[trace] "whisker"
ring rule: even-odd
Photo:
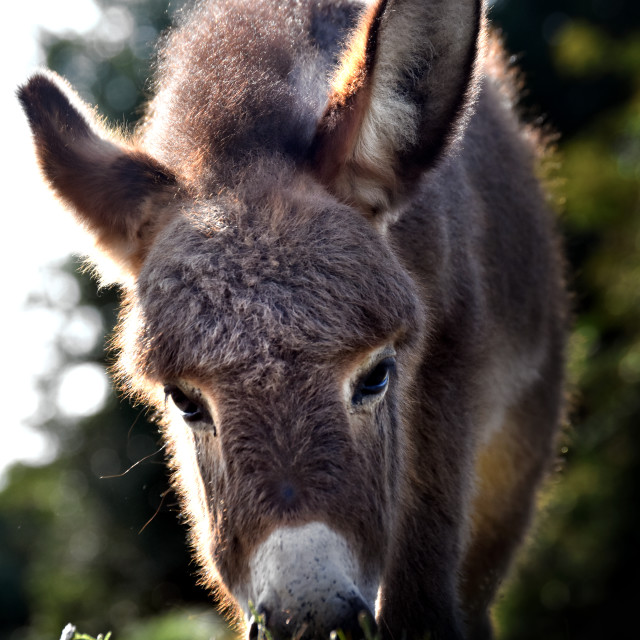
[[[125,471],[121,473],[112,475],[108,475],[100,476],[100,479],[112,479],[124,477],[127,474],[133,469],[143,462],[156,455],[165,449],[166,445],[162,445],[158,450],[146,456],[139,460],[131,466]]]
[[[138,533],[139,536],[146,528],[156,517],[159,513],[164,503],[166,496],[170,493],[170,489],[168,489],[163,493],[161,495],[161,501],[152,517],[148,520]]]
[[[132,423],[129,430],[127,434],[127,440],[129,440],[131,436],[131,434],[135,426],[143,415],[147,413],[147,410],[141,410],[143,411],[139,411],[136,417]]]

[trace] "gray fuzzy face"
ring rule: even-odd
[[[270,589],[253,585],[256,550],[282,528],[313,525],[330,531],[315,538],[323,548],[336,542],[333,567],[347,567],[336,590],[338,600],[348,593],[372,609],[397,500],[398,471],[403,455],[402,411],[421,338],[422,310],[411,281],[383,239],[359,213],[321,194],[310,179],[303,190],[298,178],[291,190],[267,187],[261,195],[239,191],[211,202],[188,206],[158,238],[139,277],[135,298],[123,325],[126,349],[122,358],[136,384],[145,386],[163,413],[179,485],[194,526],[199,554],[249,615],[248,603]],[[287,586],[273,578],[273,593],[287,592]],[[270,607],[288,608],[281,596]],[[277,575],[277,564],[269,567],[269,575]],[[279,577],[293,580],[288,569]],[[307,548],[309,557],[322,551]],[[306,593],[295,588],[297,600]],[[300,619],[312,614],[303,608]]]

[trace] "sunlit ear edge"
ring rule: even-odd
[[[172,172],[114,130],[106,129],[93,110],[85,104],[65,80],[53,72],[40,69],[18,91],[18,97],[27,115],[32,131],[36,156],[44,179],[55,195],[93,239],[93,247],[86,252],[102,285],[129,280],[137,274],[155,234],[175,211],[180,192],[179,182]]]

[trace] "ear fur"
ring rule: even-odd
[[[167,219],[160,213],[177,192],[176,180],[172,173],[144,152],[129,146],[101,126],[92,112],[64,80],[52,72],[41,71],[35,74],[18,92],[18,97],[27,115],[32,132],[37,157],[43,175],[63,203],[70,208],[79,222],[88,229],[98,247],[122,269],[130,274],[138,271],[155,230]]]
[[[317,130],[313,151],[313,166],[322,181],[344,200],[372,215],[390,208],[409,193],[420,175],[438,162],[460,136],[471,110],[477,83],[477,60],[484,19],[484,0],[377,0],[364,14],[359,26],[353,34],[332,81],[330,96]]]

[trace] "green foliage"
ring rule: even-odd
[[[152,618],[139,621],[127,627],[115,640],[210,640],[214,638],[218,640],[232,640],[235,636],[226,625],[214,612],[211,607],[197,609],[192,607],[188,609],[178,609],[160,614]]]
[[[63,630],[60,640],[110,640],[111,636],[111,632],[108,632],[106,635],[100,634],[95,638],[87,634],[77,632],[76,628],[72,624],[68,624]]]
[[[210,640],[214,637],[218,640],[232,640],[233,634],[222,620],[209,608],[191,608],[177,609],[167,613],[161,613],[149,619],[139,620],[121,628],[120,632],[115,637],[109,632],[105,635],[100,634],[95,638],[91,635],[77,632],[75,626],[70,624],[65,627],[60,640],[190,640]]]
[[[249,609],[254,622],[257,624],[258,630],[258,640],[273,640],[273,636],[266,626],[265,617],[263,614],[258,613],[255,608],[254,604],[250,599],[249,603]]]
[[[628,0],[497,0],[491,14],[503,29],[508,49],[516,54],[527,79],[523,107],[528,115],[545,114],[544,121],[558,131],[560,218],[569,258],[569,284],[574,293],[575,325],[570,346],[571,425],[562,444],[563,464],[541,499],[543,508],[534,534],[499,602],[495,615],[501,638],[554,640],[626,637],[634,627],[638,590],[640,510],[640,141],[640,3]],[[112,397],[101,412],[86,419],[70,419],[59,410],[45,414],[40,427],[55,435],[60,454],[52,464],[38,468],[15,466],[0,497],[0,636],[12,640],[51,640],[69,619],[83,629],[113,629],[116,640],[202,640],[220,632],[217,620],[196,607],[209,607],[208,595],[198,587],[162,462],[158,434],[140,410]],[[166,0],[99,0],[106,13],[97,32],[86,37],[60,38],[43,33],[48,65],[65,76],[112,121],[134,124],[147,94],[152,43],[171,21]],[[102,343],[80,353],[58,341],[59,364],[42,383],[45,405],[55,408],[56,381],[68,367],[80,361],[106,362]],[[115,322],[116,291],[96,293],[95,284],[83,274],[77,277],[80,304],[97,310],[104,328]],[[71,320],[72,311],[46,299],[35,302]],[[132,465],[151,454],[151,458],[124,473]]]

